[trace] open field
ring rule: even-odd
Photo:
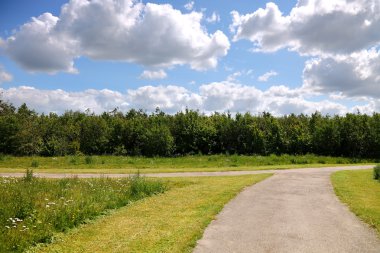
[[[53,157],[36,157],[38,156],[25,157],[3,156],[0,157],[0,172],[24,172],[26,168],[32,168],[36,172],[65,173],[136,173],[138,169],[143,173],[177,172],[196,171],[228,171],[251,170],[282,169],[313,167],[323,167],[327,166],[374,163],[375,160],[311,155],[295,156],[291,155],[249,156],[229,155],[189,156],[170,158],[159,157],[155,158],[120,156],[75,156]]]
[[[30,172],[27,177],[18,179],[14,178],[0,178],[0,252],[4,253],[9,252],[22,252],[30,246],[38,242],[49,242],[53,234],[57,232],[65,231],[99,215],[110,209],[119,208],[132,202],[156,193],[162,193],[167,189],[166,185],[159,181],[135,176],[130,178],[116,179],[101,178],[97,179],[78,179],[74,178],[57,180],[33,178]]]
[[[251,176],[188,178],[170,178],[167,182],[170,188],[166,193],[144,199],[114,212],[110,215],[102,217],[89,224],[84,225],[65,234],[58,234],[54,242],[46,247],[41,245],[30,252],[110,252],[111,248],[113,253],[124,252],[191,252],[196,242],[201,236],[204,229],[229,200],[236,196],[244,187],[258,182],[270,176],[270,173]]]
[[[380,236],[380,182],[373,179],[373,170],[364,170],[362,171],[340,171],[335,173],[331,176],[334,189],[340,200],[348,205],[351,211],[355,213],[361,219],[376,229]]]

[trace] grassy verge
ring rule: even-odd
[[[56,242],[46,246],[38,247],[30,252],[54,252],[58,253],[67,252],[111,252],[115,253],[124,252],[191,252],[196,242],[202,235],[205,228],[226,203],[246,186],[256,183],[270,176],[270,174],[261,174],[263,175],[224,177],[185,178],[169,179],[170,190],[163,194],[144,199],[124,208],[120,209],[109,216],[104,217],[91,224],[87,224],[69,233],[57,237]]]
[[[38,242],[49,242],[53,234],[57,232],[65,231],[101,214],[107,210],[122,207],[133,201],[149,196],[155,193],[162,193],[166,188],[162,182],[150,180],[141,177],[137,177],[120,179],[107,179],[107,178],[79,180],[80,179],[71,179],[53,180],[33,178],[32,174],[28,173],[26,177],[21,179],[9,178],[0,178],[0,252],[4,253],[9,252],[22,252],[30,246]]]
[[[158,158],[135,157],[113,156],[77,156],[55,157],[21,157],[3,156],[0,160],[0,172],[22,172],[27,168],[32,168],[37,172],[66,173],[135,173],[138,169],[143,173],[172,172],[197,171],[225,171],[248,170],[282,169],[306,167],[318,167],[354,164],[373,163],[373,160],[363,159],[343,158],[309,155],[300,156],[284,155],[278,156],[274,155],[266,156],[258,156],[218,155],[200,156],[190,156],[171,158],[156,157]]]
[[[373,179],[373,170],[364,170],[362,171],[340,171],[332,174],[332,182],[336,193],[340,200],[348,205],[351,211],[353,212],[364,221],[376,228],[380,236],[380,182]]]

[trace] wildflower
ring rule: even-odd
[[[46,207],[47,208],[49,208],[51,206],[47,204]]]
[[[9,226],[5,226],[5,228],[10,229],[10,227]]]

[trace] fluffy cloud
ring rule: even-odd
[[[68,109],[84,111],[88,108],[97,113],[111,110],[117,107],[123,111],[133,108],[138,108],[153,111],[158,107],[167,113],[174,113],[188,108],[197,109],[208,114],[215,112],[244,112],[259,113],[265,111],[278,115],[293,113],[304,113],[311,114],[317,110],[323,113],[340,114],[358,109],[370,113],[380,107],[380,100],[368,100],[360,107],[350,108],[340,103],[327,100],[313,101],[308,99],[304,90],[300,88],[294,89],[284,86],[273,86],[266,90],[260,90],[253,86],[243,85],[233,81],[224,81],[201,85],[198,91],[191,91],[183,87],[171,85],[167,86],[145,86],[129,90],[125,93],[108,90],[87,90],[80,92],[69,92],[61,90],[41,90],[31,87],[23,86],[0,90],[4,98],[18,106],[25,102],[31,107],[41,112],[52,112],[62,113]]]
[[[77,52],[75,43],[71,41],[68,37],[63,34],[56,32],[54,29],[59,19],[48,12],[36,18],[32,18],[31,22],[24,24],[16,34],[8,38],[4,44],[5,50],[10,57],[24,68],[33,72],[38,71],[42,71],[50,73],[54,73],[60,70],[72,73],[77,73],[77,70],[73,66],[75,57]]]
[[[83,56],[98,60],[128,61],[146,66],[164,67],[187,64],[192,68],[198,70],[203,70],[216,67],[219,58],[225,56],[230,46],[229,40],[224,33],[219,30],[210,35],[201,24],[204,15],[200,12],[193,12],[184,14],[167,4],[162,5],[149,3],[145,4],[132,0],[92,0],[72,0],[63,6],[59,17],[46,13],[21,26],[12,36],[6,39],[3,46],[7,54],[24,68],[30,71],[40,71],[53,73],[58,71],[75,72],[74,63],[75,58]]]
[[[267,82],[271,77],[279,75],[278,74],[278,73],[272,70],[268,72],[267,72],[262,75],[258,77],[258,81],[265,82]]]
[[[145,79],[153,80],[156,79],[163,79],[167,77],[167,75],[165,71],[164,70],[160,70],[154,71],[144,70],[142,74],[141,73],[140,78]]]
[[[284,15],[275,3],[268,3],[264,9],[261,8],[252,13],[242,15],[235,11],[232,12],[233,22],[230,28],[235,33],[234,40],[247,39],[255,43],[256,50],[269,52],[278,50],[282,48],[289,48],[297,51],[302,54],[311,55],[334,54],[347,54],[377,45],[380,41],[380,2],[375,0],[298,0],[297,4],[291,11],[289,15]]]
[[[380,51],[373,49],[369,51],[365,50],[349,55],[312,59],[307,62],[303,72],[304,84],[305,87],[314,91],[328,93],[334,93],[339,92],[341,95],[351,97],[359,97],[363,96],[376,98],[380,98]]]
[[[5,82],[9,82],[12,81],[13,77],[12,75],[5,71],[5,70],[1,64],[0,66],[0,84]]]

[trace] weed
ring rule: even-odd
[[[29,169],[27,169],[25,173],[24,180],[26,182],[32,182],[32,181],[34,178],[33,170]]]

